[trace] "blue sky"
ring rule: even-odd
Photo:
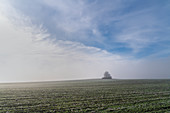
[[[51,36],[50,38],[54,38],[57,40],[66,40],[78,42],[83,43],[84,45],[96,47],[107,51],[113,53],[124,55],[132,56],[135,58],[141,58],[150,56],[169,49],[170,41],[170,34],[169,30],[170,22],[169,23],[170,17],[170,4],[169,0],[163,0],[165,1],[157,0],[145,0],[141,1],[137,0],[131,0],[127,1],[123,0],[109,0],[105,1],[91,0],[83,1],[79,0],[73,1],[55,1],[51,0],[47,1],[45,0],[43,1],[39,0],[33,1],[13,0],[12,3],[13,6],[24,14],[30,17],[32,23],[38,25],[42,24],[45,29],[47,29]],[[154,57],[160,57],[169,55],[169,53],[165,53]]]
[[[21,81],[24,80],[21,76],[27,76],[29,80],[46,80],[57,79],[55,80],[86,78],[95,78],[100,76],[106,70],[110,71],[117,78],[169,78],[170,76],[168,69],[170,65],[169,61],[170,57],[170,2],[169,0],[91,0],[0,0],[1,28],[5,32],[1,32],[0,36],[5,38],[0,40],[3,44],[0,47],[5,49],[1,51],[1,59],[6,66],[5,70],[11,69],[11,73],[16,73],[16,76],[21,77]],[[3,70],[4,74],[10,76],[4,79],[4,81],[11,81],[7,79],[12,75]],[[27,73],[25,75],[18,70],[22,67]],[[11,63],[17,64],[18,68],[12,69]],[[122,68],[129,66],[130,64],[132,66],[122,72]],[[35,70],[31,73],[38,76],[34,78],[31,74],[30,70]],[[12,49],[5,46],[11,44],[13,48]],[[39,72],[42,68],[47,70],[41,73]],[[44,79],[38,79],[43,77],[39,74],[43,73]],[[37,58],[39,59],[38,63],[34,64]],[[69,66],[70,61],[75,66]],[[93,66],[86,70],[85,70],[89,65]],[[64,75],[59,77],[55,73]],[[82,68],[77,71],[77,67],[82,67]],[[19,55],[16,57],[11,57],[15,55]],[[23,61],[24,58],[29,61]],[[57,71],[58,66],[61,69]],[[9,36],[9,34],[13,34],[13,36]],[[3,56],[7,56],[5,60]],[[33,64],[36,68],[32,68]],[[17,63],[20,62],[20,67]],[[23,50],[17,48],[24,48]],[[151,70],[149,71],[146,67],[147,67]],[[41,67],[43,65],[49,65]],[[67,72],[63,71],[67,69]],[[46,76],[50,74],[52,76]],[[88,74],[89,76],[83,76]],[[100,72],[96,70],[101,70]]]

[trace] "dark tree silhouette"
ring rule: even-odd
[[[109,72],[106,71],[104,74],[104,77],[101,79],[112,79],[112,77],[109,73]]]

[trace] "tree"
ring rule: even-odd
[[[109,73],[109,72],[106,71],[104,74],[104,77],[101,79],[112,79],[112,77]]]

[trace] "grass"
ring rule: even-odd
[[[94,112],[101,113],[99,112],[105,113],[110,112],[121,113],[130,112],[128,113],[147,112],[154,112],[152,113],[161,112],[159,113],[166,112],[170,112],[170,80],[169,79],[165,80],[88,80],[53,82],[16,83],[0,83],[0,112],[5,113],[7,112],[12,113],[21,113],[25,112],[32,113],[68,112],[68,113],[73,112]]]

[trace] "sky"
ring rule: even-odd
[[[97,0],[0,0],[0,82],[36,81],[50,81],[65,80],[101,78],[106,70],[111,74],[113,78],[122,79],[170,79],[170,12],[170,0]]]

